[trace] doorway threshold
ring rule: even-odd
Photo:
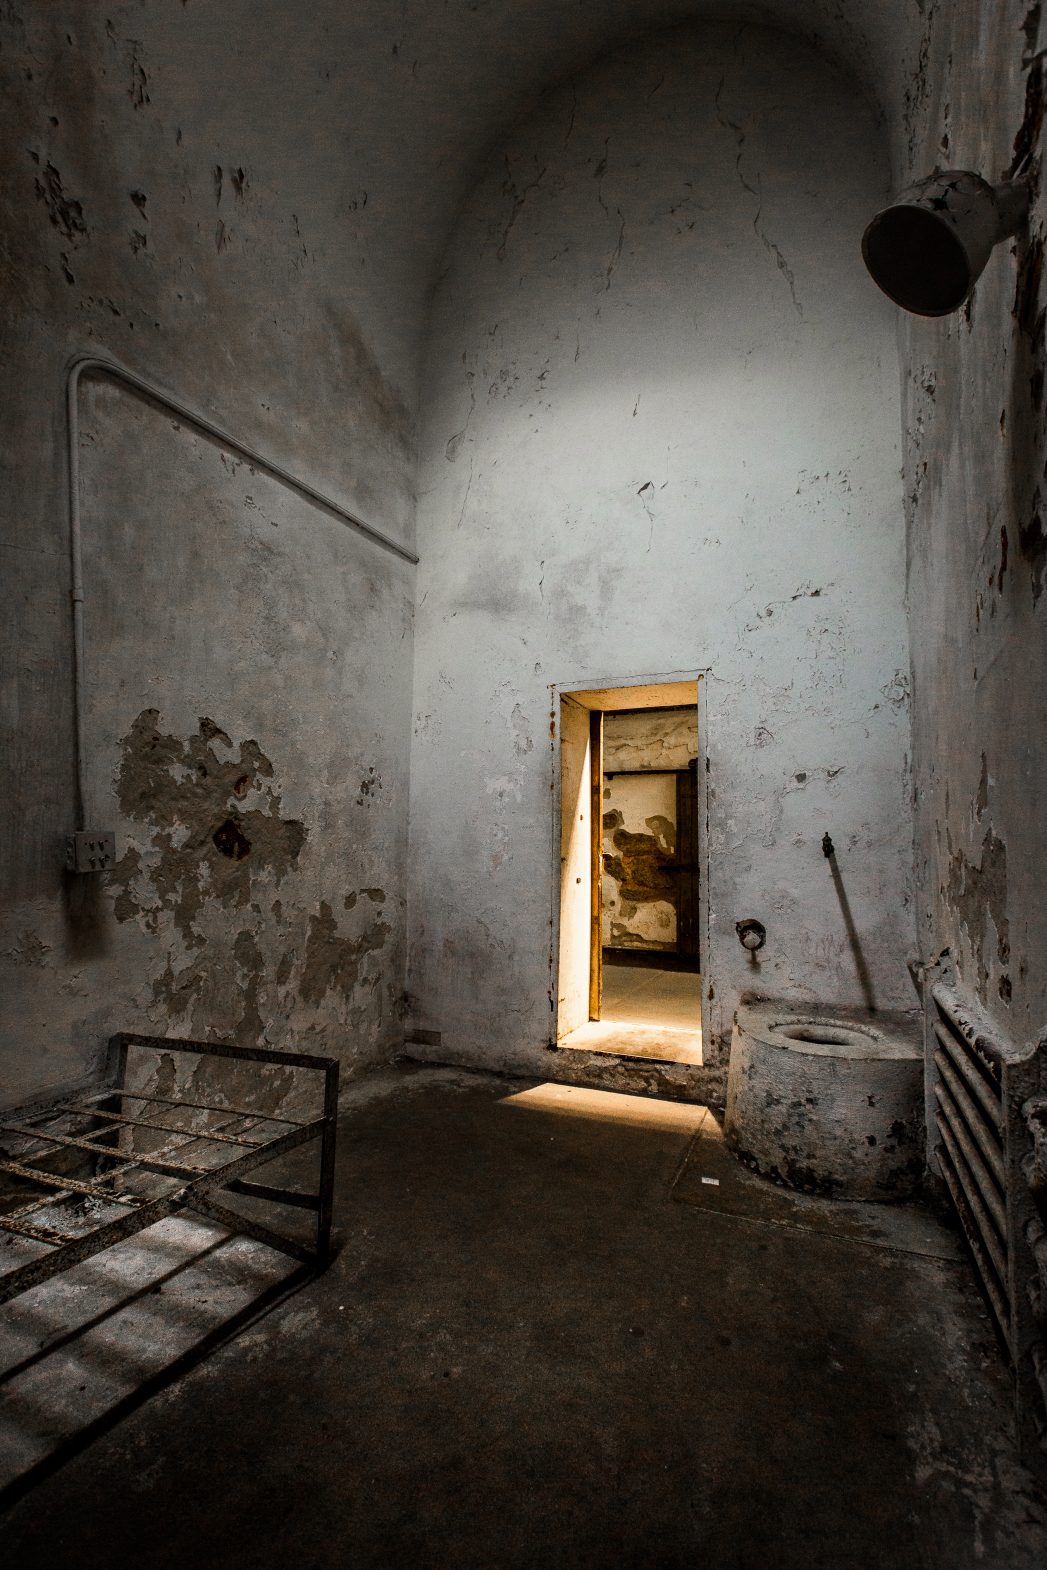
[[[655,1024],[592,1020],[561,1039],[557,1044],[560,1049],[594,1052],[614,1056],[699,1066],[703,1064],[701,1029],[681,1029]]]

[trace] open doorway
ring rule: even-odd
[[[557,994],[557,1044],[562,1047],[690,1064],[702,1064],[701,963],[703,944],[704,765],[699,712],[700,679],[560,691],[559,894],[559,960]]]
[[[601,978],[594,1017],[607,1023],[663,1026],[701,1035],[698,927],[697,707],[692,705],[604,713],[602,728],[602,849],[600,875]]]

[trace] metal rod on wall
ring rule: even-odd
[[[108,357],[86,354],[73,360],[66,377],[67,434],[67,469],[69,493],[69,536],[73,629],[75,770],[76,774],[76,828],[81,831],[86,828],[85,735],[86,698],[83,561],[80,504],[79,443],[79,383],[85,372],[109,376],[175,413],[186,422],[303,496],[376,544],[415,566],[420,558],[391,537],[355,515],[289,471],[256,451],[178,398]]]

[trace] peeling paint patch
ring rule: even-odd
[[[675,852],[676,827],[665,817],[649,818],[650,834],[632,833],[623,827],[624,817],[617,809],[603,815],[604,832],[609,834],[616,854],[603,856],[603,869],[619,886],[619,896],[622,903],[634,905],[651,901],[674,901],[677,883],[670,868]]]
[[[359,792],[357,799],[357,806],[370,805],[382,788],[382,781],[374,766],[369,766],[367,772],[360,781]]]
[[[1043,593],[1045,569],[1047,569],[1047,535],[1044,531],[1041,515],[1041,498],[1038,487],[1033,498],[1034,506],[1028,521],[1019,527],[1019,545],[1022,555],[1029,567],[1033,601],[1035,605]]]
[[[980,821],[988,805],[988,771],[986,754],[982,751],[981,758],[981,771],[975,805],[975,816]]]
[[[908,704],[910,695],[910,680],[908,674],[898,669],[882,690],[883,695],[892,708],[899,711]]]
[[[81,202],[65,194],[60,173],[54,163],[48,162],[44,168],[42,177],[35,178],[34,185],[37,198],[45,203],[51,224],[75,245],[80,238],[86,238],[88,234]]]
[[[978,965],[981,997],[984,1002],[989,970],[984,950],[985,917],[991,918],[996,935],[996,954],[1000,965],[1007,966],[1010,957],[1009,924],[1007,913],[1007,847],[989,826],[982,841],[980,861],[974,864],[962,850],[951,855],[947,899],[962,925],[966,928]]]
[[[1040,287],[1043,274],[1044,248],[1042,239],[1037,235],[1030,242],[1021,260],[1016,278],[1015,293],[1012,313],[1022,332],[1031,340],[1041,341],[1043,332],[1043,316],[1039,306]]]
[[[217,901],[233,909],[247,905],[253,880],[263,875],[279,882],[296,862],[307,837],[303,823],[281,816],[281,796],[272,783],[274,768],[253,738],[240,743],[234,757],[220,758],[217,745],[234,752],[229,736],[209,718],[201,718],[197,735],[184,738],[161,731],[159,712],[150,708],[139,715],[124,738],[116,782],[117,796],[123,816],[153,828],[147,847],[131,846],[113,869],[109,885],[117,891],[113,911],[121,922],[137,915],[155,920],[160,912],[168,912],[189,947],[201,946],[204,940],[196,921],[205,902]],[[245,809],[240,804],[251,794],[259,804]]]
[[[6,951],[7,956],[15,964],[31,968],[43,968],[47,963],[47,956],[51,951],[51,946],[43,942],[33,930],[27,928],[21,935],[17,943]]]
[[[336,919],[329,904],[321,902],[318,914],[310,916],[305,960],[300,986],[302,1000],[319,1006],[330,989],[337,990],[348,1002],[358,981],[360,966],[366,955],[382,948],[392,928],[378,916],[358,938],[348,938],[338,932]]]
[[[1028,161],[1037,146],[1043,126],[1045,105],[1044,100],[1043,63],[1041,58],[1035,58],[1030,68],[1027,79],[1023,121],[1014,139],[1012,160],[1006,172],[1006,177],[1013,179]]]
[[[510,720],[510,727],[513,737],[513,745],[516,756],[521,758],[533,750],[533,740],[530,733],[530,727],[521,705],[517,703],[513,708]]]
[[[139,110],[151,102],[148,90],[148,76],[141,59],[142,43],[136,40],[129,40],[130,56],[129,62],[130,72],[130,79],[127,91],[134,110]]]

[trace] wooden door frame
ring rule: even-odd
[[[601,1014],[603,975],[602,942],[603,809],[603,710],[590,710],[590,774],[591,808],[590,834],[591,846],[591,912],[590,937],[589,1020],[599,1020]]]
[[[701,895],[699,853],[699,818],[698,757],[688,768],[677,771],[676,793],[677,807],[677,846],[686,845],[685,852],[688,861],[678,887],[678,946],[685,957],[692,957],[699,964],[700,899]],[[693,878],[698,880],[697,899],[694,893]],[[688,945],[684,947],[685,933]],[[689,860],[693,850],[693,861]]]

